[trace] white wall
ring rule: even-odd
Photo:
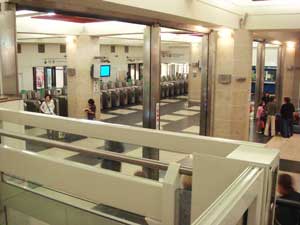
[[[117,45],[116,44],[116,49],[115,53],[111,53],[111,46],[109,45],[101,45],[100,48],[100,56],[102,57],[106,57],[110,60],[111,64],[111,76],[109,80],[115,81],[117,77],[117,74],[121,73],[122,74],[126,76],[126,74],[128,70],[128,63],[132,63],[127,61],[127,56],[131,58],[141,59],[140,60],[142,63],[143,59],[143,47],[141,46],[130,46],[129,49],[129,53],[125,53],[125,46]],[[103,80],[106,81],[108,80]]]
[[[45,53],[38,53],[38,44],[22,43],[22,53],[18,54],[18,62],[19,84],[19,90],[33,90],[33,67],[42,66],[42,67],[53,66],[66,66],[66,62],[65,60],[66,53],[60,53],[60,44],[45,44]],[[49,63],[45,64],[45,58],[56,58],[55,63]]]
[[[32,43],[22,43],[22,53],[18,55],[18,62],[19,84],[19,90],[33,90],[33,67],[37,67],[39,66],[43,67],[52,66],[66,66],[66,58],[65,60],[66,53],[60,53],[60,44],[45,44],[45,53],[38,53],[38,44]],[[100,45],[100,56],[108,58],[111,62],[111,76],[109,80],[115,81],[117,77],[117,74],[123,74],[125,77],[128,70],[128,64],[133,62],[129,62],[126,57],[138,59],[136,63],[143,62],[143,58],[144,54],[143,50],[143,46],[129,46],[129,53],[125,53],[125,45],[116,45],[116,53],[111,53],[111,45]],[[162,51],[171,54],[171,57],[167,56],[162,58],[162,63],[190,63],[190,49],[189,45],[175,44],[167,44],[163,43],[161,47]],[[45,60],[50,58],[54,58],[56,62],[54,63],[49,63],[45,64]]]
[[[126,74],[128,70],[128,64],[133,62],[128,62],[127,57],[138,59],[137,63],[141,62],[142,64],[144,54],[142,46],[129,46],[129,53],[125,53],[125,46],[120,45],[116,45],[116,53],[111,53],[111,45],[100,45],[100,57],[106,57],[110,60],[111,64],[111,76],[109,80],[115,81],[117,77],[117,74],[124,73]],[[172,56],[170,57],[166,56],[161,58],[161,63],[189,63],[190,59],[190,48],[188,45],[184,46],[173,44],[172,45],[168,44],[162,44],[161,49],[162,52],[166,52]]]

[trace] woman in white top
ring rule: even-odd
[[[46,94],[48,95],[45,96],[45,101],[41,104],[40,109],[42,113],[51,115],[55,115],[54,111],[55,107],[54,102],[51,96],[51,95]]]
[[[47,94],[45,97],[45,101],[41,104],[40,109],[42,113],[49,115],[55,115],[54,111],[55,109],[55,105],[53,100],[51,96],[52,95]],[[47,130],[47,133],[48,139],[55,139],[55,132],[51,130]]]

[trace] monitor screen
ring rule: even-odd
[[[101,65],[100,68],[100,77],[110,77],[111,70],[111,66],[109,65]]]

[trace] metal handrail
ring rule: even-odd
[[[124,155],[125,154],[101,150],[95,150],[83,147],[75,146],[71,144],[46,139],[27,135],[23,134],[17,134],[6,130],[0,129],[0,135],[21,140],[27,141],[31,141],[41,143],[53,147],[60,148],[68,150],[82,154],[87,156],[96,157],[100,157],[106,159],[127,163],[137,165],[154,169],[158,169],[166,171],[168,168],[170,164],[158,161],[149,159],[140,159],[135,157]],[[179,170],[180,174],[188,175],[192,175],[192,168],[184,166],[181,166]]]

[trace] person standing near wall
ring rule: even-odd
[[[49,115],[55,115],[54,109],[55,111],[55,105],[51,95],[47,94],[45,96],[45,101],[41,104],[40,109],[42,113]],[[54,137],[55,132],[51,130],[47,130],[47,135],[49,139],[53,139],[56,137]]]
[[[284,103],[281,108],[282,129],[281,132],[281,133],[284,138],[288,138],[292,136],[293,136],[293,123],[295,108],[293,104],[292,105],[291,100],[289,97],[285,97],[284,99]]]
[[[267,122],[266,123],[264,135],[267,136],[275,136],[276,132],[275,127],[276,116],[277,110],[277,105],[276,105],[274,97],[271,97],[269,102],[266,107],[267,118]],[[270,133],[270,128],[271,130],[271,135]]]

